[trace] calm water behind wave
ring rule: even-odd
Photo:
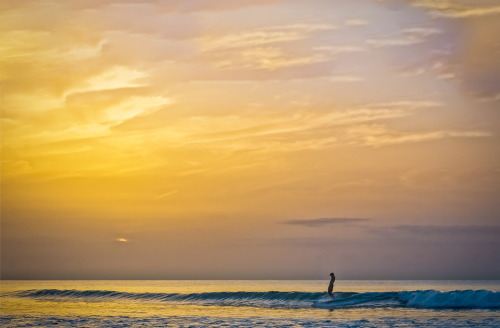
[[[335,286],[336,298],[330,302],[325,290],[329,283],[325,281],[1,281],[1,309],[2,327],[56,326],[61,327],[155,327],[159,326],[176,327],[254,327],[258,326],[291,327],[388,327],[394,326],[409,327],[491,327],[500,326],[500,281],[338,281]]]

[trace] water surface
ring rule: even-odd
[[[1,318],[3,327],[57,326],[62,327],[153,327],[157,326],[180,327],[249,327],[262,326],[285,327],[431,327],[489,327],[500,326],[500,281],[337,281],[334,290],[336,299],[330,300],[326,292],[329,280],[319,281],[230,281],[226,280],[206,281],[157,281],[1,281]]]

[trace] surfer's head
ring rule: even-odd
[[[330,272],[330,276],[333,277],[334,275],[333,271],[331,274]]]

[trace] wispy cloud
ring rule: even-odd
[[[455,18],[463,18],[483,16],[500,14],[500,5],[491,5],[482,1],[465,1],[461,2],[448,0],[437,1],[433,0],[417,0],[411,2],[416,6],[425,8],[431,10],[435,16],[439,16]]]
[[[485,235],[500,235],[500,226],[496,225],[398,225],[389,229],[395,230],[417,234],[426,235],[430,234],[437,235],[471,235],[469,234],[478,235],[476,234]]]
[[[331,135],[326,138],[311,136],[313,140],[297,140],[291,136],[313,132],[317,129],[374,121],[410,115],[408,111],[400,108],[394,109],[385,108],[375,109],[364,108],[351,110],[335,111],[320,115],[305,112],[292,114],[285,117],[268,117],[268,121],[264,124],[257,118],[247,119],[240,117],[198,118],[185,125],[179,125],[175,128],[186,128],[185,132],[179,131],[179,135],[186,135],[178,143],[178,147],[189,147],[205,145],[209,145],[216,148],[229,149],[233,151],[247,149],[258,149],[262,151],[279,151],[307,149],[315,149],[319,145],[327,146],[337,141],[337,137]],[[203,123],[205,129],[199,130],[193,134],[188,131],[197,130],[196,121]],[[210,128],[210,125],[218,126],[217,130]],[[308,138],[307,134],[303,137]]]
[[[359,126],[350,128],[348,132],[350,138],[367,146],[378,147],[401,144],[423,142],[443,139],[448,138],[477,138],[492,137],[491,133],[487,131],[470,130],[462,131],[445,130],[416,132],[411,132],[393,131],[382,125],[361,125]]]
[[[292,25],[274,26],[248,31],[244,31],[217,37],[204,38],[203,43],[203,49],[206,51],[213,51],[223,49],[228,49],[253,47],[299,40],[307,38],[311,33],[319,31],[336,29],[334,25],[326,24],[296,24]]]
[[[317,56],[296,56],[290,53],[289,53],[278,47],[260,47],[256,48],[251,48],[243,50],[239,53],[240,57],[236,59],[222,60],[219,61],[214,65],[219,68],[229,68],[233,67],[255,69],[275,70],[286,67],[291,67],[310,64],[321,61],[321,58]]]
[[[333,76],[328,78],[329,81],[332,82],[346,83],[355,82],[360,82],[365,80],[363,77],[354,75],[336,75],[338,76]]]
[[[244,68],[251,68],[273,70],[285,67],[290,67],[321,62],[327,60],[324,51],[315,51],[314,49],[298,54],[285,48],[284,45],[288,43],[301,41],[310,37],[313,33],[335,29],[336,27],[330,24],[321,24],[298,24],[275,26],[252,30],[248,30],[224,35],[207,37],[202,40],[202,48],[206,55],[214,60],[216,67],[223,68],[235,67]]]
[[[67,91],[65,95],[70,95],[74,93],[79,93],[95,91],[119,89],[122,88],[127,88],[144,87],[149,85],[143,80],[149,76],[146,72],[141,71],[122,66],[113,66],[101,73],[90,77],[85,81],[83,81],[79,87]]]
[[[283,224],[297,225],[309,227],[321,227],[330,225],[343,224],[349,224],[369,221],[372,219],[364,218],[317,218],[319,219],[299,220],[294,220],[284,221]]]
[[[370,23],[370,22],[364,19],[358,18],[353,18],[345,21],[345,25],[350,26],[362,26],[369,25]]]
[[[495,102],[500,100],[500,93],[495,93],[497,94],[490,95],[486,95],[478,96],[480,102]]]
[[[178,190],[174,190],[167,192],[159,195],[154,198],[158,200],[160,199],[167,198],[165,197],[171,196],[178,193]]]
[[[238,1],[224,0],[209,1],[205,0],[192,0],[190,1],[164,1],[158,2],[158,6],[164,10],[172,11],[185,12],[219,11],[232,10],[248,7],[257,6],[261,6],[270,5],[275,3],[280,0],[242,0]],[[144,1],[136,0],[138,4]]]
[[[400,35],[392,37],[383,38],[371,39],[366,40],[366,43],[373,46],[377,48],[396,46],[408,46],[422,43],[428,40],[432,36],[443,33],[438,29],[430,27],[410,27],[402,30]]]

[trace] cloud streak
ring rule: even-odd
[[[299,220],[293,220],[283,221],[284,224],[304,226],[307,227],[321,227],[340,224],[341,225],[358,223],[370,221],[372,219],[362,218],[317,218],[319,219]]]
[[[250,47],[256,47],[265,45],[281,43],[305,39],[312,33],[319,31],[330,30],[335,29],[335,26],[328,24],[294,24],[296,25],[273,26],[255,30],[225,35],[213,38],[207,38],[203,40],[204,48],[203,46],[204,51],[214,51],[224,49],[238,49]]]
[[[396,131],[392,131],[381,125],[363,125],[365,126],[354,127],[349,130],[350,139],[351,138],[358,141],[367,146],[380,147],[393,145],[432,141],[450,138],[479,138],[494,137],[491,133],[487,131],[438,131],[432,131],[413,133]]]
[[[416,234],[423,235],[433,234],[431,235],[496,235],[500,236],[500,226],[490,225],[423,225],[398,225],[390,229]]]
[[[439,29],[427,27],[412,27],[403,29],[401,33],[403,35],[400,37],[371,39],[369,39],[365,42],[368,44],[378,48],[396,46],[407,46],[419,44],[426,42],[430,37],[443,33]]]
[[[318,51],[311,49],[307,52],[299,55],[294,51],[287,49],[287,45],[300,43],[307,39],[311,38],[314,33],[333,30],[337,28],[330,24],[321,24],[304,23],[291,25],[273,26],[247,31],[232,33],[215,37],[204,38],[202,41],[202,49],[208,57],[215,61],[215,66],[219,68],[234,68],[275,70],[281,68],[312,64],[327,61],[331,57],[325,56],[324,52]]]
[[[416,6],[425,8],[431,10],[434,15],[437,16],[455,18],[463,18],[487,16],[500,14],[500,6],[496,5],[488,5],[492,2],[484,1],[474,1],[468,0],[459,2],[447,0],[440,1],[428,0],[418,0],[414,1],[410,1]]]

